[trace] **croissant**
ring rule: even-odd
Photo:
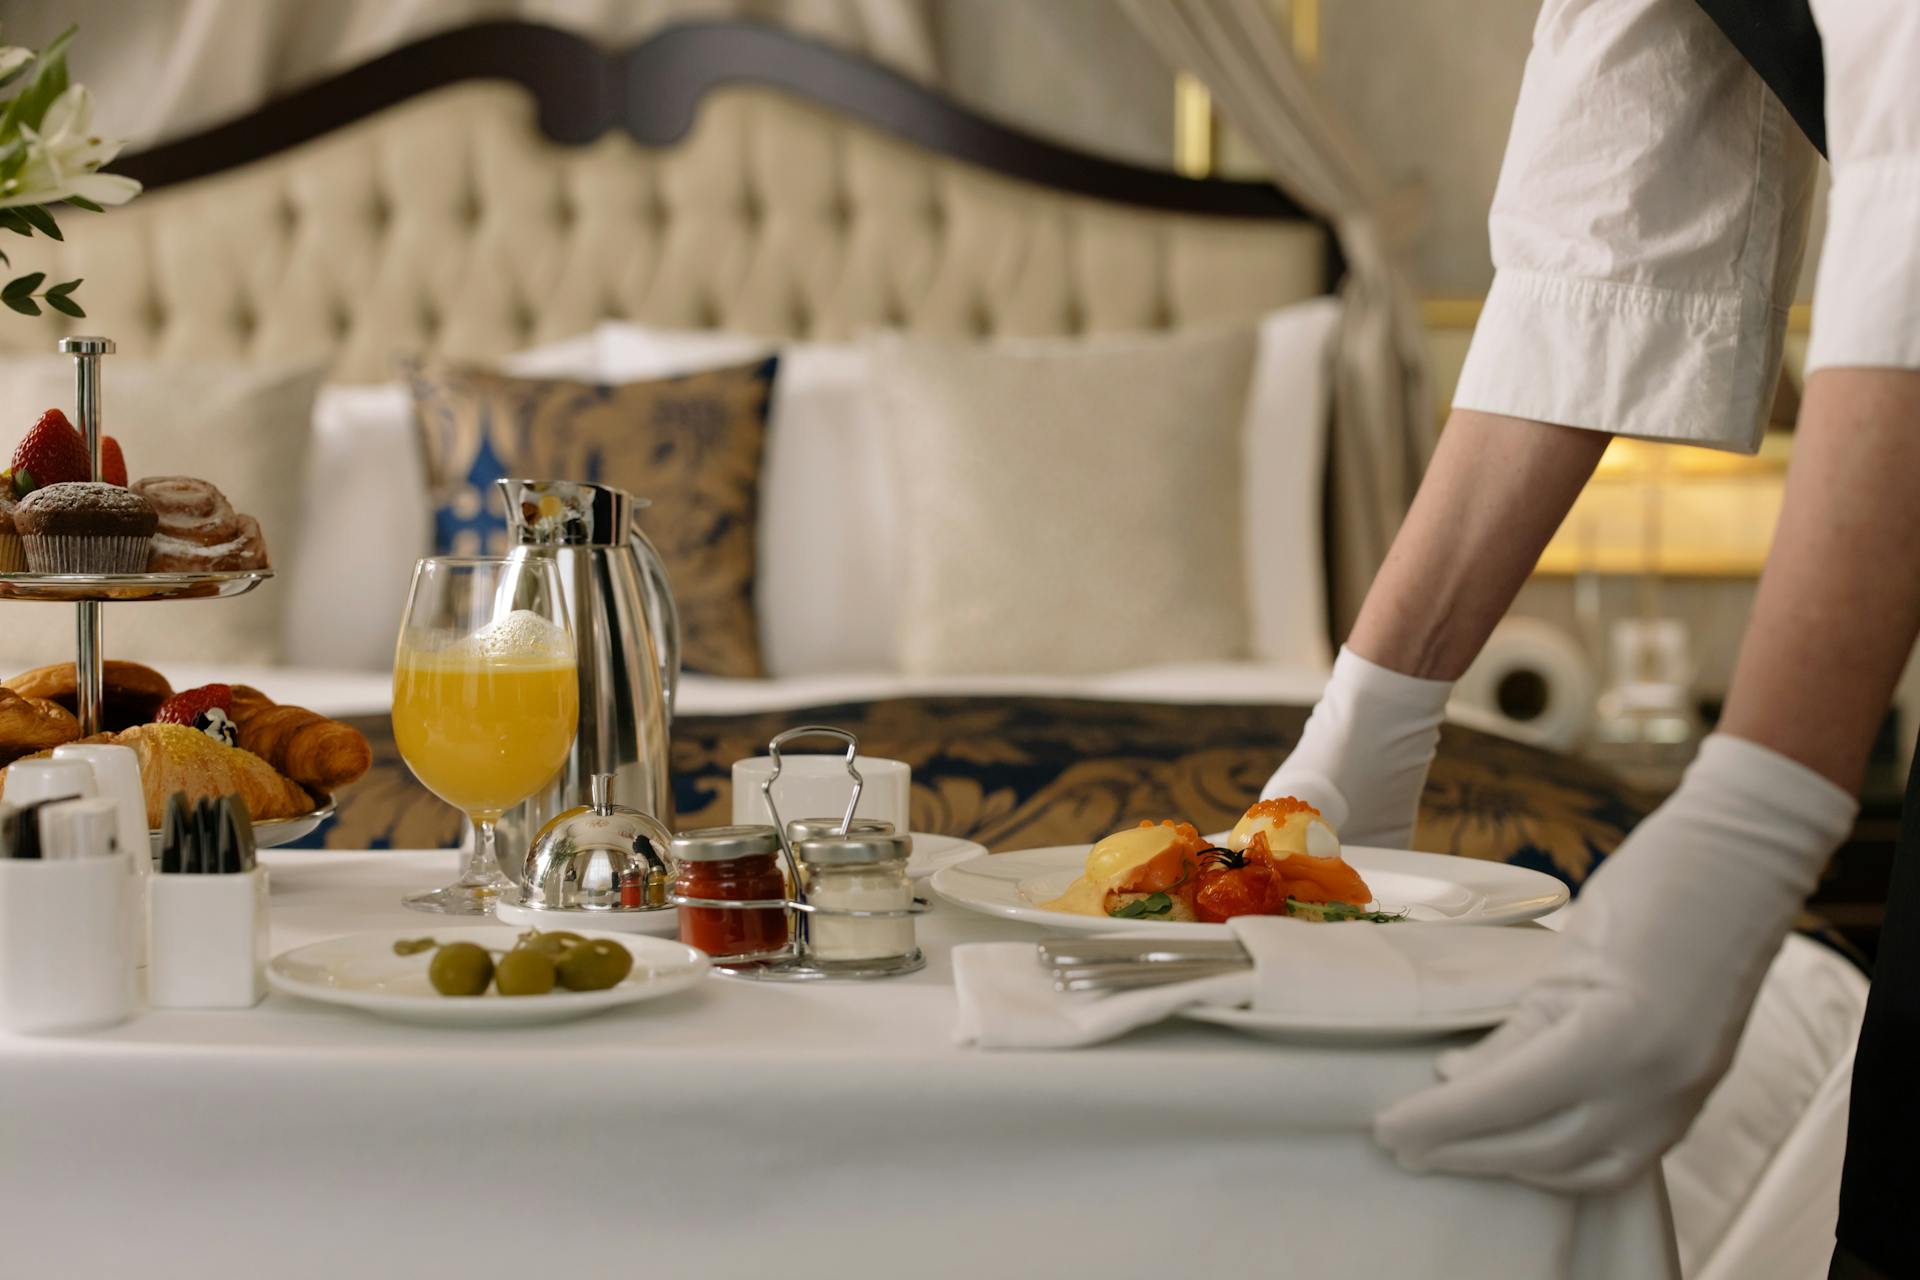
[[[149,826],[162,826],[168,797],[183,790],[191,802],[205,796],[239,795],[255,821],[264,821],[298,816],[314,811],[314,801],[300,786],[280,774],[264,760],[244,749],[230,748],[191,726],[157,723],[133,727],[113,736],[111,741],[132,748],[138,757]]]
[[[137,663],[109,660],[104,663],[102,724],[106,729],[117,730],[149,722],[173,692],[169,682],[157,671]],[[71,711],[77,709],[75,665],[71,662],[35,668],[6,680],[3,686],[30,699],[47,699]]]
[[[360,778],[372,765],[372,752],[366,737],[351,726],[299,707],[278,705],[257,689],[242,685],[234,688],[231,716],[238,733],[238,745],[264,759],[288,777],[308,787],[328,794]]]
[[[24,696],[0,685],[0,762],[6,762],[73,741],[81,735],[77,719],[66,709],[49,700]]]

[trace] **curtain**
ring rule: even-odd
[[[1347,263],[1341,291],[1345,312],[1337,344],[1330,460],[1328,525],[1332,542],[1330,596],[1336,637],[1345,635],[1396,531],[1431,454],[1434,431],[1424,384],[1422,333],[1411,289],[1393,250],[1387,193],[1361,152],[1329,117],[1287,48],[1267,0],[1123,0],[1132,19],[1173,66],[1199,77],[1221,111],[1267,164],[1276,183],[1303,205],[1330,221]]]

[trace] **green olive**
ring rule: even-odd
[[[518,947],[502,958],[495,971],[495,983],[502,996],[540,995],[550,992],[555,984],[556,968],[553,959],[543,951],[530,947]]]
[[[571,991],[593,991],[609,989],[619,984],[633,969],[633,958],[626,948],[610,940],[597,939],[578,942],[559,959],[558,974],[560,983]]]
[[[568,949],[584,940],[581,935],[568,931],[545,932],[532,931],[522,935],[519,942],[520,947],[541,951],[557,961]]]
[[[470,942],[457,942],[441,946],[432,958],[429,968],[429,978],[436,991],[445,996],[478,996],[484,994],[494,975],[494,963],[485,949]]]

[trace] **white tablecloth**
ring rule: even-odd
[[[1036,937],[1035,929],[940,907],[920,921],[929,969],[891,982],[775,986],[714,979],[693,992],[575,1024],[510,1031],[447,1031],[399,1025],[274,995],[248,1013],[151,1012],[111,1030],[66,1038],[0,1038],[0,1274],[62,1276],[524,1276],[572,1266],[580,1276],[1161,1276],[1676,1277],[1664,1193],[1655,1177],[1614,1197],[1572,1199],[1499,1182],[1404,1175],[1367,1140],[1372,1113],[1429,1079],[1434,1045],[1381,1050],[1284,1047],[1201,1026],[1168,1026],[1082,1052],[989,1053],[955,1046],[948,949],[959,940]],[[275,950],[358,929],[434,925],[399,906],[400,893],[450,879],[452,859],[439,853],[266,854],[273,880]]]

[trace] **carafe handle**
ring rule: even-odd
[[[634,526],[629,541],[641,565],[651,637],[655,648],[667,721],[671,726],[681,664],[681,632],[679,616],[660,555],[643,532]]]

